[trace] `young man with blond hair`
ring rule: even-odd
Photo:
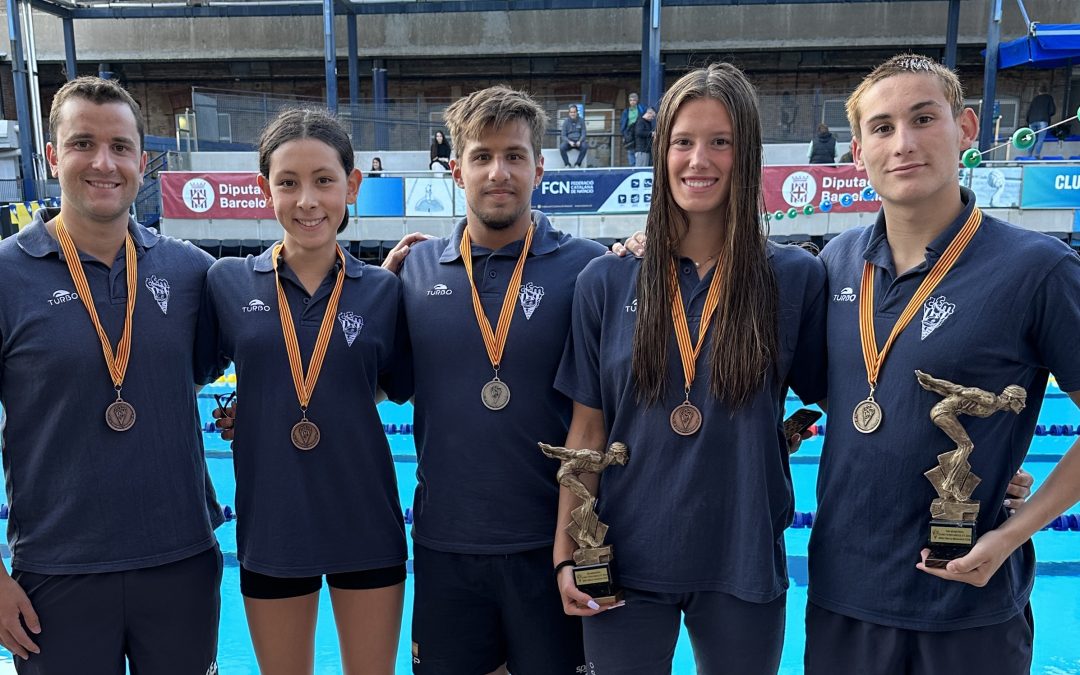
[[[1080,257],[1057,239],[1010,225],[977,209],[974,194],[957,184],[958,157],[977,137],[978,123],[972,110],[963,106],[963,90],[955,74],[929,58],[908,54],[889,59],[864,80],[847,101],[854,159],[883,201],[876,224],[842,232],[822,252],[831,288],[857,288],[856,294],[832,294],[828,315],[829,411],[832,417],[820,467],[817,514],[809,546],[806,671],[810,675],[842,673],[935,675],[960,672],[1027,673],[1030,669],[1033,626],[1029,602],[1034,573],[1033,533],[1080,499],[1080,451],[1075,443],[1029,502],[1012,516],[1002,505],[1006,487],[1026,456],[1050,372],[1080,406],[1080,362],[1075,357],[1075,336],[1080,325]],[[1027,391],[1027,407],[1017,415],[1001,413],[984,419],[964,418],[964,425],[974,444],[970,471],[982,479],[971,498],[981,503],[974,549],[940,569],[928,567],[926,547],[934,488],[923,474],[938,464],[938,455],[952,449],[950,439],[934,425],[929,413],[941,397],[920,387],[915,370],[965,386],[996,392],[1013,383]],[[856,413],[875,408],[876,427]],[[916,318],[903,324],[905,307]],[[882,356],[891,332],[897,336]]]
[[[542,108],[525,93],[500,86],[477,91],[451,105],[444,116],[457,153],[450,165],[454,182],[466,192],[467,214],[447,239],[406,238],[388,258],[390,268],[400,264],[411,349],[392,373],[393,399],[414,397],[418,483],[414,505],[414,560],[413,660],[415,674],[482,675],[507,667],[516,675],[574,675],[585,672],[580,619],[564,615],[550,559],[558,501],[557,464],[538,450],[537,441],[565,438],[573,403],[552,387],[569,330],[575,278],[589,261],[605,252],[601,245],[558,232],[543,213],[530,210],[531,196],[543,176],[541,144],[548,120]]]

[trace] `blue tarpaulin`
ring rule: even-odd
[[[1057,68],[1080,62],[1080,24],[1046,24],[1032,23],[1029,35],[1001,44],[999,54],[999,70],[1017,66],[1026,66],[1038,68]]]

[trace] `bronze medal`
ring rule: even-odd
[[[881,406],[871,397],[860,402],[853,410],[852,419],[855,428],[860,432],[866,434],[874,432],[879,427],[883,417]]]
[[[292,442],[297,449],[303,451],[309,451],[315,448],[318,444],[320,440],[320,432],[317,426],[312,422],[304,418],[293,426],[291,432],[291,438]]]
[[[300,451],[310,451],[318,445],[321,435],[318,427],[307,419],[306,412],[320,374],[335,321],[345,275],[346,259],[339,245],[335,249],[340,263],[333,290],[328,300],[306,374],[304,373],[299,345],[285,293],[280,282],[278,263],[283,246],[277,243],[272,252],[272,264],[274,269],[280,322],[295,390],[303,418],[292,427],[290,437],[294,446]]]
[[[701,350],[710,322],[719,302],[721,274],[718,267],[714,272],[714,276],[710,283],[698,329],[697,343],[692,342],[675,266],[673,259],[670,269],[669,281],[672,298],[671,316],[684,373],[684,384],[685,401],[672,410],[669,420],[671,428],[680,436],[692,436],[699,430],[702,424],[702,412],[689,401],[692,384],[696,375],[696,362]]]
[[[670,416],[670,424],[672,429],[678,434],[684,436],[690,436],[696,433],[700,428],[702,424],[702,416],[700,410],[692,404],[687,401],[674,408]]]
[[[118,399],[107,407],[105,414],[105,419],[108,426],[114,431],[121,432],[131,429],[135,422],[136,414],[133,406],[129,403],[121,399]]]
[[[482,403],[490,410],[496,411],[500,410],[506,406],[510,399],[510,391],[506,383],[500,380],[497,377],[484,385],[481,391]]]
[[[136,417],[133,406],[121,398],[121,391],[129,362],[132,342],[133,318],[137,287],[137,256],[133,239],[128,232],[125,241],[126,288],[127,292],[124,323],[121,336],[114,355],[109,339],[100,321],[94,304],[93,297],[79,258],[79,253],[65,227],[62,214],[56,218],[55,225],[56,238],[64,254],[65,262],[80,299],[83,303],[99,338],[103,355],[113,383],[117,399],[106,408],[105,420],[108,426],[118,432],[129,430],[134,424]]]

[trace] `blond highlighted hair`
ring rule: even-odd
[[[444,119],[460,162],[460,150],[470,141],[478,141],[487,129],[502,129],[507,124],[520,120],[529,128],[534,159],[540,157],[543,137],[548,123],[548,116],[542,107],[526,92],[515,90],[504,85],[498,85],[474,92],[450,105],[444,113]]]
[[[954,71],[926,56],[907,53],[892,57],[877,67],[863,79],[846,101],[846,114],[854,138],[861,138],[861,102],[867,91],[879,82],[893,76],[907,74],[920,74],[935,77],[941,85],[946,99],[956,119],[964,110],[964,94],[962,85]]]

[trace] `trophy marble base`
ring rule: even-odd
[[[614,604],[623,600],[623,593],[615,581],[613,562],[612,545],[593,548],[581,548],[574,552],[574,560],[573,575],[576,587],[581,591],[591,596],[596,603],[602,606]]]

